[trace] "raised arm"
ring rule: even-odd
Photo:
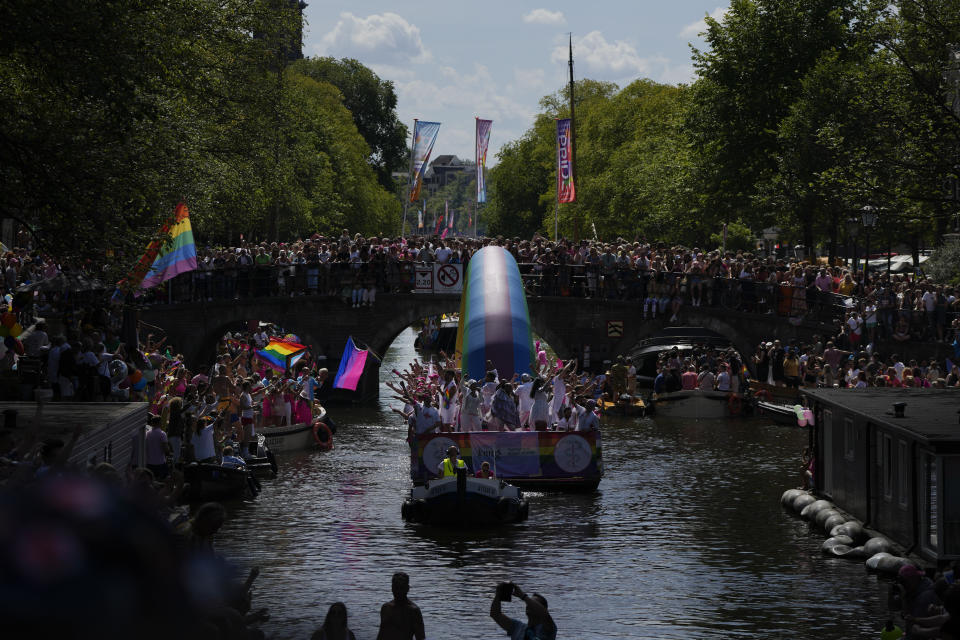
[[[499,594],[495,593],[490,610],[490,615],[499,626],[505,631],[509,633],[512,627],[512,621],[509,617],[502,613],[501,606],[501,602],[499,598]]]

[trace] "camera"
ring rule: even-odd
[[[514,586],[513,582],[502,582],[498,584],[497,591],[497,599],[499,600],[508,602],[512,600],[512,597]]]

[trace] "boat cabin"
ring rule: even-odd
[[[957,390],[876,388],[872,389],[806,389],[801,392],[814,412],[815,422],[810,432],[811,446],[815,456],[814,482],[817,492],[830,499],[839,507],[890,538],[907,550],[931,561],[945,561],[960,558],[960,394]]]

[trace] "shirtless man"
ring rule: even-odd
[[[409,576],[402,572],[398,572],[393,575],[391,587],[394,599],[382,606],[380,614],[381,620],[377,640],[410,640],[414,638],[418,640],[426,640],[422,615],[418,606],[406,597],[409,590]]]

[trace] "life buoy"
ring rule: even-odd
[[[318,420],[313,425],[312,433],[316,444],[324,450],[328,451],[333,448],[333,439],[332,434],[328,426],[323,422]],[[321,437],[321,433],[326,437]]]
[[[731,415],[736,416],[740,414],[742,410],[742,400],[739,395],[731,393],[728,397],[728,408]]]
[[[769,391],[765,389],[761,389],[755,392],[754,397],[758,399],[758,400],[762,400],[767,402],[771,402],[771,395]]]

